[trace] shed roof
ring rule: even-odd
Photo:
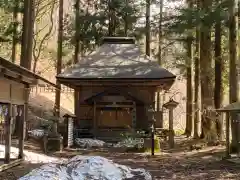
[[[55,84],[40,76],[27,69],[20,66],[5,59],[0,57],[0,74],[4,75],[4,77],[5,77],[12,80],[17,81],[21,83],[32,85],[38,84],[40,80],[41,81],[55,87],[57,87]]]
[[[239,112],[240,114],[240,102],[236,102],[232,103],[222,108],[218,109],[217,110],[217,111],[222,112]]]
[[[142,55],[138,46],[134,44],[124,43],[117,44],[116,42],[114,43],[106,43],[99,47],[96,51],[92,53],[88,56],[83,58],[80,62],[76,64],[72,67],[67,69],[56,77],[60,80],[60,83],[62,79],[68,80],[73,79],[83,80],[99,79],[136,79],[169,79],[167,78],[175,79],[175,75],[163,68],[159,67],[156,61],[152,61],[148,56]]]

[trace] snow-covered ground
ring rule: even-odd
[[[150,173],[143,169],[133,169],[127,166],[114,163],[114,162],[105,158],[98,156],[76,156],[71,159],[61,164],[52,163],[44,165],[39,168],[34,170],[25,176],[18,180],[48,180],[52,179],[71,180],[98,180],[102,179],[107,180],[123,180],[127,179],[142,180],[152,180]]]
[[[19,180],[51,180],[55,179],[68,180],[86,180],[84,179],[93,180],[97,180],[101,179],[110,180],[123,180],[127,179],[142,180],[152,180],[150,173],[143,169],[133,169],[127,166],[114,163],[113,161],[100,156],[76,156],[69,160],[62,158],[57,158],[24,150],[24,160],[30,163],[41,163],[46,164],[39,168],[35,169],[25,176],[20,178]],[[89,147],[93,147],[98,146],[102,147],[106,142],[94,139],[78,139],[81,145]],[[11,157],[15,159],[18,155],[18,148],[11,147]],[[4,158],[5,151],[5,147],[2,145],[0,145],[0,156]]]

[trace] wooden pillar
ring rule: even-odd
[[[240,145],[239,132],[238,133],[239,129],[240,116],[240,112],[235,112],[236,114],[236,119],[234,121],[236,128],[236,130],[235,134],[237,143],[236,152],[238,159],[240,156]]]
[[[230,115],[227,111],[226,116],[226,158],[230,157],[230,122],[229,117],[230,119]]]
[[[63,146],[66,147],[68,146],[68,119],[69,117],[67,115],[67,114],[63,116],[64,120],[64,129],[63,142]]]
[[[22,116],[21,117],[20,130],[19,137],[19,141],[18,145],[19,153],[18,158],[21,159],[22,159],[24,155],[23,153],[24,145],[24,141],[26,130],[26,123],[28,116],[28,102],[30,90],[29,85],[25,85],[24,94],[24,112]]]
[[[17,132],[19,133],[17,133],[18,137],[18,146],[19,152],[18,159],[22,159],[23,157],[23,149],[24,143],[23,139],[24,141],[25,129],[25,106],[22,107],[21,105],[21,109],[22,113],[18,120],[19,120],[19,124],[18,128],[19,128]]]
[[[79,119],[80,102],[79,103],[80,95],[80,88],[78,87],[77,86],[74,90],[74,113]]]
[[[156,101],[157,105],[156,110],[157,112],[160,111],[160,92],[157,91],[156,95],[157,93],[157,100]]]
[[[170,148],[174,148],[174,136],[173,121],[173,109],[171,106],[169,109],[169,146]]]
[[[11,102],[9,105],[8,103],[7,110],[7,115],[5,117],[5,124],[4,122],[5,129],[4,127],[5,133],[5,163],[9,163],[10,161],[11,145],[11,122],[12,116],[11,118],[12,114],[12,107]]]
[[[136,104],[134,101],[132,112],[132,129],[135,130],[136,128]]]
[[[161,112],[161,103],[160,92],[157,91],[157,101],[156,99],[157,104],[156,113],[157,111],[156,116],[157,114],[156,119],[158,126],[159,124],[158,128],[162,128],[162,119],[160,114]]]
[[[97,135],[97,125],[96,112],[96,103],[94,100],[93,109],[93,123],[94,137],[98,136]]]
[[[160,127],[163,128],[164,128],[163,112],[163,107],[162,107],[165,101],[165,94],[162,92],[160,95],[160,108],[161,114],[160,115],[161,123]]]

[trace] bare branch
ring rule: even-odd
[[[34,42],[34,50],[33,57],[34,59],[33,72],[36,72],[37,63],[41,54],[41,53],[43,49],[44,42],[48,40],[50,37],[52,33],[53,27],[54,26],[53,17],[56,1],[55,1],[51,2],[50,10],[51,8],[50,17],[50,25],[48,31],[43,37],[39,43],[38,49],[37,46],[37,39],[35,35]],[[45,27],[40,29],[41,30],[37,32],[36,34],[37,36],[40,32],[41,31],[46,28],[47,24]],[[49,6],[50,4],[48,3],[47,5]],[[43,6],[46,7],[48,6]]]

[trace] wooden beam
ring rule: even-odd
[[[9,76],[5,74],[4,73],[4,78],[17,82],[23,84],[28,84],[28,83],[23,81],[23,80],[17,78],[11,77],[13,76]]]
[[[130,87],[135,86],[148,86],[163,87],[167,89],[168,89],[167,87],[169,86],[170,88],[170,85],[160,84],[162,83],[154,82],[126,82],[128,81],[122,82],[100,82],[102,81],[94,82],[86,82],[82,81],[84,82],[60,82],[63,84],[71,88],[75,89],[76,87],[77,85],[77,87],[82,86],[132,86]],[[171,82],[170,84],[172,84]]]
[[[0,172],[1,172],[14,167],[20,165],[23,161],[23,159],[16,159],[18,160],[13,160],[13,161],[7,164],[0,165]]]
[[[3,75],[6,73],[6,69],[2,67],[0,69],[0,74]]]
[[[136,86],[151,86],[158,87],[162,89],[163,88],[166,90],[168,90],[174,82],[175,80],[174,78],[170,79],[161,79],[157,80],[153,79],[138,79],[134,80],[128,79],[118,79],[114,80],[98,79],[97,78],[95,79],[87,80],[83,79],[79,80],[59,79],[61,83],[62,84],[63,84],[74,89],[79,86],[127,86],[131,87]]]
[[[118,105],[96,105],[97,108],[108,107],[115,107],[116,108],[118,107],[121,108],[119,107],[124,108],[132,108],[135,106],[133,105],[120,105],[116,104]]]
[[[28,77],[13,71],[9,70],[8,70],[5,68],[0,68],[1,70],[0,69],[0,74],[1,74],[6,78],[13,81],[20,83],[25,84],[37,85],[38,84],[40,80],[36,78],[30,78]]]
[[[34,85],[38,84],[38,80],[36,79],[31,79],[21,75],[20,76],[19,74],[17,79],[19,79],[24,82],[27,83]]]
[[[12,109],[12,105],[10,104],[8,104],[8,113],[6,117],[4,125],[5,125],[5,163],[9,163],[10,161],[11,144],[11,123]]]

